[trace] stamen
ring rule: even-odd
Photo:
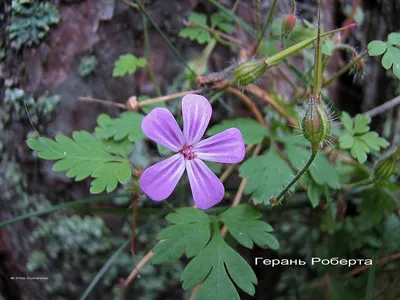
[[[184,158],[188,160],[192,160],[197,157],[197,156],[193,150],[193,147],[191,145],[187,146],[185,145],[180,152],[182,155],[183,153]]]

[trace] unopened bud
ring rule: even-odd
[[[314,145],[317,145],[322,143],[329,137],[331,129],[331,122],[328,115],[325,107],[322,101],[318,100],[314,97],[312,97],[309,103],[309,106],[305,114],[301,123],[302,130],[304,137]]]
[[[364,76],[365,72],[365,65],[363,57],[362,59],[357,60],[357,61],[354,67],[354,71],[356,75],[362,78]]]
[[[389,156],[379,161],[377,165],[375,166],[374,171],[374,178],[378,180],[382,180],[389,179],[396,171],[397,167],[397,163],[400,157],[400,148],[398,148],[396,152],[395,152]]]
[[[248,61],[240,64],[235,70],[233,74],[233,82],[238,85],[242,86],[246,86],[254,82],[260,78],[265,73],[267,69],[267,65],[265,64],[264,60],[251,60],[253,61]]]
[[[281,34],[281,38],[282,42],[289,38],[290,34],[291,35],[296,24],[297,19],[295,15],[294,14],[290,14],[288,15],[287,15],[283,18]]]
[[[136,96],[131,96],[126,102],[126,106],[129,111],[137,111],[139,108],[140,107],[140,103],[138,101]]]

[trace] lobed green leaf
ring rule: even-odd
[[[162,230],[157,237],[160,241],[153,249],[155,253],[152,259],[153,264],[159,264],[167,261],[170,262],[177,261],[186,251],[187,257],[192,257],[198,254],[205,247],[209,240],[211,235],[210,226],[211,218],[201,210],[193,208],[182,208],[168,215],[166,219],[174,224]]]
[[[373,151],[380,151],[380,149],[388,146],[389,144],[384,138],[380,137],[377,133],[373,131],[369,131],[370,128],[369,125],[372,119],[368,116],[359,114],[355,117],[353,122],[351,118],[348,114],[344,112],[341,117],[341,120],[344,126],[346,131],[340,135],[339,140],[340,148],[345,149],[350,149],[351,155],[361,163],[364,163],[367,159],[367,154]]]
[[[136,112],[123,112],[119,118],[111,118],[106,114],[102,114],[98,117],[97,121],[99,125],[102,130],[100,132],[96,127],[96,131],[98,131],[101,137],[106,139],[113,138],[114,141],[121,141],[126,138],[132,142],[136,142],[146,138],[141,128],[141,123],[144,117],[143,115]]]
[[[226,243],[220,234],[219,228],[214,228],[213,236],[211,241],[186,267],[182,275],[183,287],[185,290],[195,288],[199,283],[203,282],[194,299],[214,299],[239,300],[240,298],[233,283],[234,283],[245,292],[251,295],[255,295],[255,289],[254,285],[257,284],[257,279],[252,269],[243,258]]]
[[[119,77],[124,76],[127,74],[131,74],[135,73],[138,67],[144,67],[147,63],[145,58],[137,58],[135,55],[131,54],[123,54],[125,55],[121,55],[115,63],[112,75],[114,77]]]
[[[66,176],[73,178],[77,181],[82,180],[90,176],[96,179],[92,182],[90,191],[93,193],[99,193],[105,190],[110,192],[116,189],[118,182],[124,184],[130,179],[131,173],[131,169],[129,165],[129,161],[120,156],[111,154],[113,151],[108,151],[104,148],[104,144],[93,135],[85,131],[78,131],[73,133],[73,139],[62,135],[57,135],[54,141],[47,138],[34,138],[27,141],[29,147],[36,152],[39,157],[46,160],[54,160],[58,161],[53,165],[53,171],[59,172],[62,171],[67,171]]]
[[[229,209],[220,216],[220,220],[227,226],[230,233],[239,243],[248,248],[253,248],[253,243],[254,243],[263,248],[268,247],[272,249],[279,249],[279,242],[272,234],[268,233],[274,230],[272,228],[268,223],[258,220],[263,215],[258,211],[249,205],[243,204]]]
[[[269,204],[269,199],[279,193],[290,180],[293,175],[291,168],[286,163],[276,152],[274,145],[272,145],[270,151],[265,155],[250,158],[243,163],[240,168],[240,177],[249,179],[245,187],[244,194],[252,194],[252,198],[255,203],[262,203]]]

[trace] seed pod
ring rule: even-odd
[[[281,36],[282,43],[291,35],[296,24],[297,19],[295,15],[293,14],[287,14],[283,19],[282,25]]]
[[[391,155],[379,161],[377,165],[375,166],[374,171],[374,178],[378,180],[382,180],[389,179],[395,172],[397,168],[397,161],[399,160],[400,156],[400,148],[398,148],[396,152],[395,152]]]
[[[264,60],[251,60],[253,61],[248,61],[241,64],[236,68],[233,74],[233,82],[238,85],[242,86],[246,86],[254,82],[258,79],[265,73],[267,69],[267,65],[265,64]]]
[[[317,145],[322,143],[329,137],[331,129],[331,122],[328,115],[323,103],[312,96],[312,97],[309,103],[309,106],[302,120],[301,125],[303,134],[305,138],[313,144]]]

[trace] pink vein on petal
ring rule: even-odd
[[[155,108],[143,119],[142,124],[142,129],[145,134],[151,139],[157,143],[162,145],[172,151],[177,152],[182,149],[184,144],[184,140],[182,132],[177,123],[175,119],[169,110],[165,108]]]
[[[186,160],[186,168],[188,175],[191,189],[193,195],[194,201],[198,207],[204,210],[209,208],[217,204],[223,199],[225,190],[222,183],[219,179],[209,168],[202,160],[198,159],[192,160]]]
[[[184,96],[182,100],[183,131],[184,137],[187,145],[193,145],[197,143],[203,136],[211,118],[212,108],[208,100],[204,97],[199,95],[193,94],[189,94]]]
[[[178,182],[182,176],[185,170],[185,164],[184,159],[182,154],[176,154],[171,157],[156,164],[146,169],[143,173],[140,178],[140,186],[144,193],[146,193],[152,200],[159,201],[164,200],[169,197],[175,188]]]
[[[240,162],[244,159],[245,153],[245,147],[242,135],[238,129],[234,128],[230,128],[220,133],[208,138],[201,141],[195,145],[194,150],[196,153],[197,157],[204,160],[222,163],[236,163]]]

